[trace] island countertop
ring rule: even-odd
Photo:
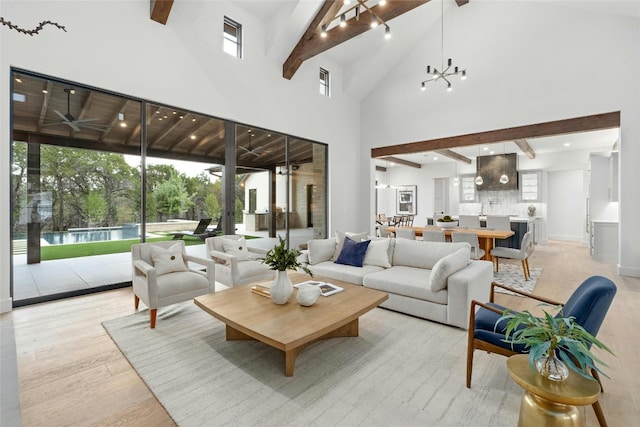
[[[533,221],[537,218],[540,218],[538,217],[526,217],[510,216],[510,222],[525,223]],[[486,221],[487,217],[484,215],[479,217],[480,221]],[[452,219],[457,220],[458,220],[458,216],[451,216]],[[429,220],[433,220],[433,216],[430,216],[426,218]]]

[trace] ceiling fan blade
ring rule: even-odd
[[[81,128],[74,122],[68,121],[64,121],[66,122],[62,122],[72,128],[75,131],[81,131]]]
[[[62,120],[66,122],[67,121],[69,121],[67,117],[63,114],[60,112],[56,110],[54,110],[54,113],[58,115]]]
[[[256,150],[251,150],[241,146],[239,146],[237,147],[243,150],[247,153],[251,154],[255,156],[257,156],[260,154],[255,151]]]

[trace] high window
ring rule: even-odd
[[[320,68],[319,73],[319,79],[320,83],[319,88],[319,93],[322,95],[329,97],[330,95],[330,72],[322,68]]]
[[[242,25],[227,17],[224,18],[223,33],[223,50],[227,53],[238,58],[242,58]]]

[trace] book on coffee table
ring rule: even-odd
[[[310,280],[297,284],[293,286],[297,288],[303,285],[310,285],[319,286],[321,290],[321,296],[329,296],[344,290],[344,288],[340,287],[328,282],[324,282],[318,281]]]

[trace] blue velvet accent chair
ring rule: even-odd
[[[615,285],[610,279],[600,276],[592,276],[587,279],[578,287],[564,304],[542,297],[519,291],[496,283],[492,283],[489,303],[482,303],[475,300],[471,302],[468,333],[467,369],[466,386],[470,389],[471,383],[473,360],[473,352],[477,349],[506,356],[528,352],[523,345],[515,345],[502,341],[505,337],[506,322],[496,325],[496,321],[501,317],[506,307],[494,303],[494,293],[496,287],[505,288],[522,296],[534,299],[547,304],[563,306],[562,311],[556,315],[566,317],[573,316],[576,322],[592,335],[596,336],[615,295],[617,289]],[[601,426],[606,426],[606,420],[598,401],[592,405]],[[602,384],[596,370],[592,370],[591,374],[598,382],[602,391]]]

